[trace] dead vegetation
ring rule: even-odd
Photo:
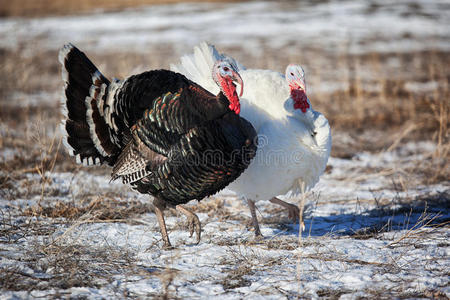
[[[129,249],[107,249],[103,246],[98,248],[88,247],[78,244],[71,244],[67,245],[55,243],[44,245],[40,244],[31,244],[24,252],[24,257],[25,267],[12,266],[1,267],[0,272],[0,282],[3,289],[17,291],[46,290],[54,288],[63,289],[67,289],[73,287],[98,287],[110,281],[114,274],[135,273],[138,267],[134,264],[133,253],[130,253]]]
[[[448,225],[450,221],[447,217],[443,216],[450,208],[450,190],[446,190],[433,195],[423,195],[419,197],[402,199],[392,199],[391,203],[380,204],[376,209],[366,212],[366,223],[358,223],[359,228],[351,233],[352,238],[359,239],[379,238],[383,233],[402,230],[408,230],[405,234],[390,243],[389,246],[393,246],[405,239],[416,237],[423,240],[428,233]],[[404,216],[400,219],[398,216]],[[369,227],[366,225],[372,223]]]
[[[89,215],[90,221],[104,221],[129,222],[141,214],[153,212],[150,204],[142,204],[141,202],[134,200],[120,199],[120,196],[107,195],[103,195],[100,197],[95,197],[86,204],[83,200],[74,203],[70,202],[68,203],[60,201],[49,203],[49,206],[40,206],[38,205],[29,207],[24,211],[24,215],[29,216],[38,216],[52,218],[64,218],[68,220],[75,220],[82,217],[82,216]]]
[[[407,141],[424,139],[433,141],[439,146],[431,159],[430,168],[440,170],[433,180],[439,180],[447,175],[449,151],[449,103],[450,93],[448,83],[450,72],[447,53],[438,51],[426,51],[411,53],[373,53],[369,55],[351,55],[325,56],[306,48],[301,57],[290,57],[294,61],[309,61],[307,76],[312,90],[310,98],[315,108],[326,115],[338,137],[340,132],[345,131],[347,135],[346,140],[334,139],[333,155],[343,157],[350,155],[349,147],[352,152],[390,150]],[[22,135],[27,132],[23,125],[44,120],[45,126],[54,127],[59,121],[59,89],[61,85],[56,51],[38,52],[31,54],[24,48],[14,52],[5,49],[0,53],[2,61],[0,75],[9,79],[0,88],[2,96],[0,118],[10,128],[22,128]],[[177,61],[181,54],[169,45],[166,47],[155,47],[149,50],[153,55],[122,53],[97,55],[93,53],[87,53],[107,76],[123,78],[133,73],[149,69],[168,66],[169,62]],[[12,97],[24,97],[38,91],[47,93],[49,98],[45,105],[17,107]],[[275,65],[280,71],[288,62],[285,58],[277,57],[275,53],[267,53],[263,55],[275,61],[265,64]],[[334,91],[320,88],[325,80],[343,87]],[[246,65],[264,68],[258,57],[250,58]],[[222,50],[240,59],[240,51],[223,48]],[[388,64],[393,60],[399,61],[402,69]],[[2,138],[0,145],[7,147],[10,142],[7,138]],[[336,69],[342,70],[342,76],[334,77]],[[16,131],[12,138],[17,141]]]

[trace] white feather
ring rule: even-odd
[[[104,96],[106,92],[107,85],[104,82],[101,86],[101,90],[100,93],[102,96],[98,98],[97,105],[98,109],[101,116],[104,117],[104,99],[102,99]]]
[[[99,70],[97,70],[93,73],[92,78],[92,83],[95,84],[97,80],[98,81],[102,81],[101,78],[102,75]]]
[[[88,158],[83,158],[81,161],[84,166],[89,166]]]
[[[61,107],[60,105],[62,116],[63,114],[63,119],[68,119],[67,99],[65,92],[67,88],[67,81],[64,85],[62,92],[62,97],[61,95],[60,101]]]
[[[111,128],[117,132],[118,132],[118,128],[115,123],[113,117],[112,119],[112,115],[115,109],[115,95],[118,89],[120,89],[124,81],[114,80],[109,84],[108,91],[105,103],[103,113],[104,111],[104,117],[106,122],[110,127]]]
[[[68,54],[74,47],[72,44],[68,43],[69,44],[65,44],[60,50],[58,56],[58,60],[61,64],[63,66],[62,71],[62,78],[64,82],[68,82],[69,81],[68,77],[68,73],[65,67],[65,59]]]
[[[62,134],[63,138],[62,137],[62,142],[66,149],[68,150],[69,154],[69,155],[74,156],[75,154],[75,150],[68,142],[68,135],[65,127],[66,125],[66,120],[62,120],[62,121],[60,124],[60,130]]]
[[[66,125],[66,120],[68,119],[67,98],[65,92],[68,86],[68,82],[69,80],[67,71],[65,67],[65,59],[69,52],[73,49],[73,45],[69,43],[64,45],[62,49],[59,51],[58,58],[59,61],[62,65],[62,77],[64,84],[62,91],[62,95],[60,99],[61,108],[61,112],[63,116],[63,119],[60,125],[60,129],[62,133],[63,137],[62,141],[64,146],[68,151],[71,156],[74,156],[75,150],[68,142],[68,134],[65,127]],[[80,159],[77,155],[77,161]]]
[[[269,70],[246,69],[232,58],[218,53],[215,47],[202,42],[199,46],[195,47],[193,55],[185,55],[181,60],[180,64],[171,66],[171,70],[176,70],[217,95],[218,89],[211,77],[211,69],[216,60],[225,57],[235,62],[244,83],[244,93],[240,100],[241,104],[241,116],[251,122],[259,136],[259,144],[257,153],[250,165],[241,176],[227,187],[244,198],[255,200],[268,200],[275,196],[282,195],[288,192],[295,194],[300,193],[300,183],[304,182],[307,189],[312,188],[317,182],[325,169],[331,149],[331,139],[330,128],[325,117],[316,111],[310,110],[311,117],[306,119],[299,118],[285,109],[285,102],[290,100],[289,86],[283,74]],[[317,133],[313,137],[311,130]]]
[[[329,126],[324,126],[317,130],[316,136],[312,137],[306,125],[293,117],[287,117],[286,120],[278,120],[264,123],[258,132],[260,142],[258,148],[257,153],[250,165],[238,179],[231,183],[228,187],[242,197],[255,200],[268,200],[275,196],[283,195],[290,191],[294,197],[301,191],[299,182],[304,182],[307,190],[311,188],[318,182],[320,175],[324,172],[331,149],[331,138]]]
[[[194,47],[194,54],[195,62],[198,67],[198,71],[201,72],[201,77],[206,78],[210,76],[211,74],[212,66],[215,62],[210,58],[213,56],[207,55],[206,56],[200,48],[196,47],[195,49]]]
[[[108,157],[109,155],[105,150],[101,144],[96,132],[96,126],[92,116],[93,114],[92,105],[91,107],[91,102],[93,99],[89,96],[88,95],[85,99],[86,111],[86,120],[88,124],[91,139],[93,142],[95,147],[100,154],[105,157]]]
[[[220,58],[214,51],[213,47],[204,42],[194,48],[194,55],[185,55],[180,58],[181,63],[177,64],[171,64],[170,68],[172,71],[180,73],[184,75],[189,79],[198,84],[207,90],[215,95],[219,93],[220,89],[214,81],[211,75],[213,66],[216,60]]]

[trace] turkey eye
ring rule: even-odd
[[[225,71],[229,71],[229,68],[228,67],[224,67],[223,70]]]
[[[294,76],[294,73],[291,72],[290,75],[293,76]]]

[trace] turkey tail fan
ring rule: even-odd
[[[75,156],[78,163],[82,163],[86,165],[98,165],[106,162],[111,164],[111,159],[117,147],[111,142],[111,131],[104,117],[104,113],[103,106],[108,92],[109,80],[100,73],[93,63],[89,60],[85,54],[69,43],[62,48],[59,53],[59,60],[62,65],[62,76],[65,83],[63,94],[61,101],[64,118],[62,124],[62,128],[64,132],[64,144],[72,156]]]

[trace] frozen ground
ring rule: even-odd
[[[39,175],[28,175],[14,185],[17,198],[9,200],[5,193],[0,200],[1,221],[0,268],[14,278],[2,278],[3,284],[16,286],[8,280],[19,280],[18,290],[3,291],[2,298],[84,296],[90,298],[167,296],[171,298],[206,298],[220,295],[225,299],[254,298],[340,297],[344,299],[362,296],[383,297],[394,295],[405,297],[450,297],[448,272],[450,268],[449,219],[450,184],[446,183],[428,186],[417,184],[413,175],[405,173],[405,168],[430,154],[434,149],[431,143],[408,144],[394,151],[377,154],[361,153],[351,159],[331,159],[329,172],[324,175],[316,189],[307,195],[305,230],[299,245],[297,224],[291,224],[282,211],[263,201],[258,202],[264,240],[256,241],[248,226],[250,217],[246,206],[226,190],[214,197],[192,205],[197,211],[203,226],[202,239],[199,245],[194,245],[181,224],[182,216],[170,215],[167,221],[174,250],[161,250],[162,243],[155,216],[150,210],[147,197],[136,194],[120,184],[109,184],[106,175],[93,175],[83,170],[76,173],[50,173],[44,188],[41,206],[51,211],[66,204],[74,209],[91,204],[89,209],[75,219],[23,216],[41,199],[42,181]],[[126,207],[139,213],[126,217],[107,217],[102,221],[103,210],[91,205],[99,196],[109,200],[113,210]]]
[[[158,67],[167,67],[170,58],[190,52],[194,45],[205,40],[230,50],[260,66],[272,58],[265,54],[284,56],[283,64],[303,50],[317,52],[313,61],[302,61],[307,68],[321,58],[325,66],[339,54],[356,53],[361,56],[395,51],[386,62],[380,60],[380,70],[376,73],[361,67],[360,76],[378,79],[360,89],[375,92],[391,91],[380,80],[380,73],[391,79],[406,78],[405,90],[412,93],[408,101],[430,94],[439,94],[437,87],[449,83],[435,80],[426,73],[408,77],[418,69],[429,69],[416,60],[425,51],[439,51],[447,56],[450,49],[450,9],[448,1],[376,1],[272,1],[225,4],[189,4],[163,5],[117,12],[72,16],[23,19],[19,18],[0,18],[0,56],[5,53],[13,58],[17,49],[19,64],[11,63],[2,74],[12,76],[1,83],[17,82],[22,89],[0,89],[0,135],[0,185],[0,299],[41,298],[167,298],[206,299],[218,296],[222,299],[373,298],[450,298],[450,226],[450,182],[433,178],[446,162],[435,143],[428,141],[403,143],[403,132],[393,138],[384,132],[362,137],[333,129],[334,147],[350,148],[339,157],[331,157],[328,169],[316,187],[306,195],[305,228],[300,241],[298,235],[299,226],[290,222],[282,209],[264,201],[257,202],[264,240],[255,240],[247,206],[227,190],[211,198],[189,204],[201,219],[203,230],[201,243],[195,246],[184,226],[184,217],[168,212],[167,223],[174,250],[163,250],[158,226],[147,196],[140,195],[117,182],[110,184],[108,171],[76,167],[55,151],[56,144],[49,148],[48,140],[54,138],[59,118],[57,110],[61,82],[56,60],[56,50],[68,40],[85,50],[112,62],[99,68],[131,69],[138,66],[140,58],[160,46],[159,53],[169,52],[160,61],[152,62]],[[338,63],[315,71],[322,72],[319,81],[310,80],[311,90],[348,89],[338,80],[346,77],[348,65]],[[402,54],[418,68],[404,71]],[[23,75],[14,77],[16,69],[24,68]],[[5,117],[1,109],[18,115]],[[354,149],[388,149],[366,152]],[[422,124],[415,124],[414,130],[419,131]],[[449,79],[443,64],[444,79]],[[370,143],[388,145],[373,147]],[[300,199],[288,199],[295,204]],[[124,51],[128,60],[122,61]]]

